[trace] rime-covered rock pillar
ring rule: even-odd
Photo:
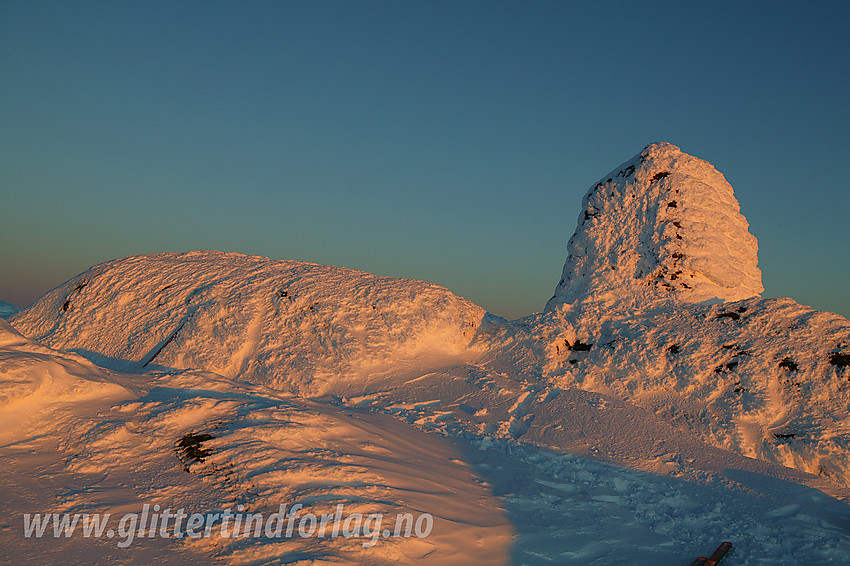
[[[670,143],[655,142],[594,184],[584,196],[577,228],[570,240],[562,277],[546,307],[547,312],[570,303],[603,303],[606,307],[639,308],[654,303],[673,300],[689,303],[705,303],[735,301],[759,295],[763,290],[757,256],[758,246],[729,183],[709,162],[689,155]]]

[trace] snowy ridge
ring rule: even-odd
[[[627,309],[641,308],[652,302],[670,299],[692,303],[734,301],[751,297],[762,293],[761,273],[757,266],[757,240],[751,235],[729,182],[709,163],[687,154],[672,144],[661,142],[648,145],[643,151],[611,172],[590,188],[584,197],[576,231],[570,240],[562,277],[545,310],[551,310],[560,304],[581,301],[599,301]]]
[[[293,261],[275,261],[255,256],[211,251],[135,256],[98,265],[47,294],[32,307],[14,317],[14,327],[45,344],[82,352],[97,363],[125,371],[148,367],[197,368],[297,392],[315,394],[325,391],[332,382],[361,380],[379,368],[412,364],[427,366],[430,360],[456,355],[470,343],[485,310],[431,283],[378,276],[350,269]]]
[[[648,410],[679,430],[685,431],[708,444],[746,456],[791,467],[850,485],[850,374],[850,320],[803,306],[789,299],[752,299],[720,305],[684,305],[638,311],[627,317],[605,317],[599,312],[575,305],[543,316],[537,324],[523,327],[514,322],[504,351],[525,352],[523,358],[539,358],[544,381],[565,389],[576,387],[622,399]]]

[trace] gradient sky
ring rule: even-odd
[[[713,163],[731,182],[758,243],[767,296],[790,296],[804,304],[850,316],[850,172],[850,32],[850,3],[463,2],[3,2],[0,14],[0,298],[23,306],[93,264],[137,253],[217,249],[336,265],[436,282],[509,319],[542,309],[558,281],[583,194],[592,183],[653,141],[665,140]]]

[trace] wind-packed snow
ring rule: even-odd
[[[513,531],[498,499],[485,487],[452,443],[387,416],[310,402],[247,383],[197,371],[127,375],[100,370],[73,355],[54,351],[22,337],[1,321],[0,374],[5,395],[0,404],[0,449],[5,467],[0,482],[7,517],[2,533],[0,558],[25,563],[55,563],[60,552],[65,563],[105,560],[112,564],[211,562],[223,558],[233,563],[292,563],[296,558],[326,560],[336,564],[393,564],[413,561],[425,564],[504,564]],[[435,525],[427,538],[392,538],[364,548],[363,538],[225,538],[218,536],[187,541],[154,538],[136,540],[128,551],[117,547],[115,538],[26,539],[21,534],[20,516],[24,513],[126,513],[140,510],[145,502],[203,513],[244,506],[248,512],[271,514],[283,503],[304,505],[303,513],[333,513],[337,503],[345,504],[348,513],[432,513]],[[197,462],[180,458],[179,441],[189,433],[211,435],[204,445],[210,456]]]
[[[602,318],[597,311],[565,307],[550,314],[542,325],[548,327],[545,374],[553,384],[613,395],[655,413],[668,422],[709,444],[753,458],[778,463],[850,485],[850,372],[847,367],[850,350],[850,320],[803,306],[789,299],[754,299],[709,306],[683,304],[676,307],[652,308],[623,317]]]
[[[0,379],[0,406],[4,411],[4,416],[9,419],[0,432],[0,444],[9,436],[13,437],[17,434],[16,427],[26,425],[30,419],[39,421],[42,417],[39,411],[63,404],[74,404],[103,397],[110,399],[127,395],[127,391],[116,381],[110,378],[109,372],[74,354],[50,349],[21,335],[4,320],[0,320],[0,359],[3,369]]]
[[[356,399],[303,399],[265,387],[197,370],[123,374],[100,369],[72,354],[49,349],[3,326],[0,373],[5,381],[21,381],[26,365],[62,384],[58,394],[18,387],[0,403],[0,455],[5,466],[0,482],[7,518],[0,529],[0,559],[16,564],[73,563],[143,564],[229,563],[236,564],[688,564],[697,555],[709,553],[720,540],[734,540],[736,549],[726,564],[839,564],[850,551],[850,507],[808,486],[804,475],[704,446],[645,411],[611,397],[577,390],[534,392],[534,384],[522,383],[496,392],[483,376],[469,375],[469,368],[422,376],[407,385],[403,401],[390,401],[391,391]],[[205,513],[232,509],[269,516],[283,503],[304,505],[304,512],[331,513],[339,502],[358,513],[432,513],[435,528],[426,538],[379,538],[374,546],[364,547],[364,538],[227,538],[217,535],[199,539],[135,538],[127,548],[117,547],[118,538],[23,538],[20,518],[23,513],[128,513],[155,504]],[[492,411],[537,420],[519,440],[490,427],[487,412],[451,400],[461,390],[467,402],[496,401]],[[186,459],[179,442],[190,434],[206,436],[203,461]],[[413,401],[436,390],[439,383],[448,383],[446,401]],[[628,467],[603,463],[620,455]],[[470,423],[484,424],[480,433],[471,432]],[[494,375],[508,386],[516,378]],[[525,394],[513,394],[523,384]]]
[[[841,564],[850,556],[850,320],[784,299],[763,299],[756,244],[728,183],[711,165],[667,144],[652,144],[589,191],[557,292],[542,313],[509,323],[439,286],[333,267],[211,251],[129,257],[97,266],[58,287],[0,327],[0,452],[8,472],[0,477],[0,490],[13,512],[126,512],[156,502],[205,512],[241,505],[252,512],[270,513],[281,503],[300,503],[320,514],[342,502],[362,513],[432,513],[434,532],[426,538],[381,539],[368,549],[355,539],[147,539],[120,550],[108,539],[22,539],[18,522],[0,529],[0,544],[10,556],[30,555],[39,564],[61,555],[113,563],[226,561],[241,564],[689,564],[727,539],[736,545],[724,564]],[[202,439],[205,459],[193,462],[179,447],[188,438]]]
[[[438,286],[426,282],[383,277],[344,268],[211,251],[146,255],[126,258],[99,265],[56,288],[14,319],[15,327],[43,343],[78,352],[103,365],[123,370],[157,367],[198,368],[302,393],[321,393],[333,383],[367,379],[372,372],[386,367],[427,366],[431,359],[448,359],[466,349],[486,311]]]

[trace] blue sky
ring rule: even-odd
[[[850,4],[838,3],[516,2],[6,2],[0,4],[0,298],[22,306],[95,263],[138,253],[217,249],[343,266],[437,282],[497,313],[511,318],[541,310],[557,283],[584,192],[597,179],[653,141],[665,140],[713,163],[731,182],[758,243],[767,296],[791,296],[800,302],[849,316],[850,166],[850,35],[846,30]]]

